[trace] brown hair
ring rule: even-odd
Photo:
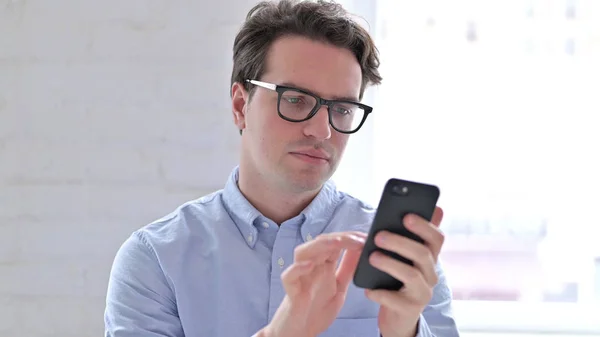
[[[245,82],[246,79],[260,79],[264,71],[266,56],[270,46],[276,39],[285,35],[297,35],[324,42],[350,50],[355,56],[361,67],[362,72],[361,99],[368,84],[380,84],[382,79],[378,71],[379,63],[378,51],[369,33],[352,19],[347,11],[339,4],[322,0],[312,1],[282,0],[277,3],[270,1],[262,1],[250,10],[243,25],[235,38],[233,49],[233,67],[231,83],[238,82],[243,84],[246,90],[250,90],[250,84]]]

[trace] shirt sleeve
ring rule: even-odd
[[[434,287],[433,296],[430,302],[425,308],[420,318],[419,323],[417,337],[459,337],[459,332],[452,311],[452,295],[442,268],[439,262],[436,267],[438,278],[438,284]]]
[[[105,325],[105,337],[184,337],[184,335],[179,317],[173,292],[161,268],[154,251],[144,238],[142,232],[136,232],[125,241],[118,251],[113,263],[109,278],[104,317]]]

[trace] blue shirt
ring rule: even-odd
[[[249,337],[269,323],[285,295],[280,278],[281,274],[292,262],[295,247],[323,233],[354,230],[368,232],[375,210],[354,198],[337,190],[332,182],[327,182],[317,196],[301,214],[278,225],[264,216],[245,199],[237,187],[238,168],[232,173],[224,189],[182,205],[170,214],[134,232],[118,250],[111,270],[107,293],[105,315],[105,337],[154,337],[161,336],[184,337]],[[364,291],[351,284],[346,301],[336,320],[321,337],[379,336],[377,319],[379,306],[365,297]],[[419,336],[459,336],[451,311],[451,295],[441,269],[438,264],[439,284],[435,287],[433,298],[422,314],[419,326]]]

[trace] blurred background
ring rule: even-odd
[[[441,256],[455,297],[455,314],[464,336],[600,336],[600,221],[598,212],[600,181],[600,1],[596,0],[343,0],[377,39],[382,58],[383,85],[369,90],[364,101],[376,108],[364,127],[351,138],[345,158],[334,178],[339,187],[376,205],[385,181],[393,177],[438,184],[445,215],[442,227],[448,237]],[[0,337],[55,336],[82,337],[103,335],[104,298],[109,270],[117,249],[132,231],[165,214],[182,203],[221,188],[237,161],[239,137],[230,114],[229,84],[233,38],[254,0],[193,1],[183,0],[80,1],[0,0]]]

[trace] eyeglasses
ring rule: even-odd
[[[323,106],[327,106],[330,125],[338,132],[346,134],[351,134],[357,132],[362,126],[366,120],[367,116],[372,112],[372,107],[357,102],[346,100],[327,100],[319,97],[308,91],[292,87],[278,85],[261,81],[248,79],[247,82],[260,87],[278,92],[277,106],[278,114],[282,119],[292,122],[303,122],[315,116],[319,109]]]

